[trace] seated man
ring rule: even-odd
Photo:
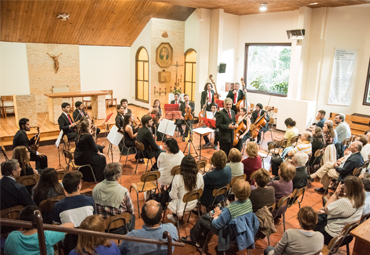
[[[335,129],[338,136],[338,142],[340,143],[344,141],[346,139],[351,137],[351,131],[349,126],[348,123],[345,122],[345,115],[343,114],[337,114],[334,120],[336,125],[337,125]]]
[[[28,254],[40,254],[39,240],[38,237],[37,228],[30,228],[32,229],[23,228],[23,231],[14,231],[10,233],[6,240],[5,246],[4,248],[5,254],[19,255]],[[46,248],[47,254],[54,254],[53,246],[65,238],[66,233],[62,232],[50,231],[44,231]],[[26,206],[20,213],[19,220],[34,222],[33,221],[34,215],[34,211],[40,210],[37,206],[33,205]],[[62,227],[73,228],[73,223],[66,223],[60,226]]]
[[[260,117],[264,115],[265,116],[266,124],[263,128],[260,129],[258,134],[257,137],[257,144],[261,144],[261,136],[262,132],[267,130],[268,128],[268,123],[270,120],[270,119],[267,112],[264,110],[263,109],[263,105],[260,103],[258,103],[257,102],[255,111],[252,112],[251,121],[252,124]]]
[[[160,204],[154,200],[148,200],[142,208],[141,216],[145,224],[142,229],[134,230],[128,233],[126,236],[131,237],[136,237],[148,239],[160,240],[167,241],[163,237],[163,232],[167,231],[172,237],[172,241],[176,241],[178,239],[176,227],[171,223],[161,224],[162,212],[162,208]],[[158,254],[167,253],[167,246],[163,245],[149,244],[133,242],[127,242],[123,241],[119,247],[122,255],[151,254]]]
[[[182,101],[180,99],[180,95],[179,93],[175,93],[174,96],[174,100],[173,100],[169,103],[174,104],[180,105],[178,106],[180,107],[182,103]],[[182,122],[184,122],[180,119],[177,119],[175,122],[175,123],[177,126],[178,131],[180,132],[181,136],[183,136],[183,131],[184,133],[182,126]]]
[[[362,148],[362,144],[358,141],[352,142],[349,147],[349,150],[351,153],[346,160],[346,157],[339,159],[336,163],[332,164],[329,162],[323,165],[320,169],[310,176],[311,181],[318,176],[321,180],[319,181],[323,184],[323,188],[315,188],[316,191],[323,193],[328,187],[331,179],[337,179],[339,176],[342,181],[347,175],[351,174],[354,169],[363,165],[364,163],[362,156],[360,152]]]
[[[295,189],[299,189],[307,186],[307,173],[306,164],[308,160],[308,155],[302,152],[297,152],[293,157],[291,162],[296,168],[296,172],[295,176],[292,181],[293,181],[293,190]]]
[[[159,155],[162,151],[155,141],[151,130],[153,123],[152,117],[149,115],[145,115],[141,118],[141,122],[143,127],[139,129],[136,139],[144,145],[144,149],[143,153],[145,158],[153,158],[153,157],[157,160],[157,159]],[[158,170],[157,163],[156,161],[152,166],[152,170]]]
[[[76,138],[76,123],[74,122],[69,114],[70,110],[70,104],[65,102],[66,103],[62,103],[61,107],[63,112],[62,113],[58,119],[59,129],[64,131],[62,133],[68,137],[68,139],[72,139]]]
[[[122,112],[123,116],[128,113],[132,113],[133,112],[129,109],[128,108],[128,101],[127,99],[123,99],[120,101],[120,105],[121,105],[123,109],[122,108],[123,114]]]
[[[89,115],[84,111],[85,105],[80,101],[76,101],[75,106],[76,108],[74,112],[73,113],[73,117],[75,123],[84,117],[89,117]],[[100,128],[96,127],[96,134],[97,136],[100,132]]]
[[[320,110],[319,109],[318,114],[316,118],[316,120],[318,120],[318,122],[316,123],[316,127],[317,126],[321,128],[323,128],[324,124],[326,120],[325,118],[326,112],[325,110]]]
[[[92,195],[96,204],[96,208],[97,214],[101,216],[105,219],[110,216],[121,214],[127,212],[131,214],[131,221],[127,223],[128,231],[134,230],[135,226],[135,222],[134,207],[130,197],[130,194],[126,188],[122,186],[118,181],[122,175],[122,165],[119,163],[110,163],[105,166],[104,172],[104,180],[100,183],[95,186],[92,192]],[[111,233],[126,234],[125,227],[122,227]]]

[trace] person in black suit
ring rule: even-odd
[[[256,106],[256,110],[252,112],[251,121],[251,123],[253,123],[261,116],[265,115],[266,123],[265,127],[261,128],[257,136],[257,144],[260,144],[261,142],[261,134],[262,132],[266,132],[268,128],[268,123],[270,120],[270,119],[266,111],[264,109],[263,111],[263,106],[261,103],[257,103]]]
[[[214,92],[212,89],[213,87],[211,83],[206,83],[204,89],[204,91],[202,91],[201,98],[201,103],[200,105],[203,110],[203,108],[206,103],[206,111],[211,111],[211,106],[214,102]]]
[[[217,150],[217,146],[219,138],[219,133],[218,129],[213,129],[215,130],[213,148],[214,146],[214,150]],[[217,104],[213,103],[211,106],[211,111],[214,115],[213,120],[216,120],[215,115],[217,112]],[[210,146],[210,141],[208,137],[208,135],[204,135],[203,138],[205,142],[204,148]]]
[[[179,95],[180,97],[179,93],[175,93],[174,96],[174,100],[171,101],[171,104],[181,104],[181,101]]]
[[[67,139],[72,139],[76,138],[76,123],[74,122],[69,114],[70,108],[70,104],[65,102],[66,103],[62,103],[61,107],[63,112],[62,113],[58,119],[58,122],[60,130],[63,130],[63,134],[67,136],[69,138]]]
[[[185,117],[186,112],[186,108],[190,107],[191,109],[191,113],[194,117],[194,107],[195,109],[194,103],[193,103],[189,101],[189,97],[186,93],[184,96],[184,98],[185,102],[182,102],[180,106],[180,110],[182,113],[182,118],[181,118],[186,124],[185,132],[182,138],[183,143],[185,141],[185,137],[187,137],[189,131],[192,127],[193,120],[185,120],[184,115]]]
[[[220,149],[224,151],[228,157],[229,152],[233,145],[234,135],[234,131],[237,127],[235,119],[235,114],[233,110],[232,109],[231,110],[233,101],[229,98],[224,99],[224,109],[216,113],[216,126],[219,130],[219,139]]]
[[[101,182],[104,178],[103,172],[106,165],[106,159],[104,154],[99,151],[90,131],[91,129],[91,123],[89,119],[83,119],[79,124],[78,136],[76,140],[76,148],[74,152],[74,160],[77,165],[81,165],[90,164],[93,169],[94,174],[97,182]],[[85,168],[84,175],[84,181],[91,182],[95,181],[91,173],[88,168]]]
[[[238,101],[243,100],[241,99],[245,96],[245,92],[244,91],[239,89],[239,83],[236,82],[234,85],[234,89],[230,90],[227,96],[228,99],[229,97],[232,101],[232,109],[235,113],[236,111],[236,105]]]
[[[115,124],[119,130],[119,131],[123,133],[124,132],[123,127],[124,120],[124,116],[123,111],[124,113],[124,109],[121,105],[117,105],[117,115],[115,119]]]
[[[182,123],[183,121],[180,119],[176,120],[176,122],[177,128],[181,135],[182,136],[183,136],[183,132]],[[181,105],[182,102],[181,101],[179,97],[180,95],[177,93],[175,93],[174,96],[174,100],[171,101],[171,104],[176,104]]]
[[[132,111],[129,109],[128,108],[128,100],[126,99],[122,99],[120,102],[120,104],[123,108],[123,115],[128,114],[126,113],[130,113],[131,115]]]
[[[84,105],[81,101],[76,101],[75,106],[76,109],[75,110],[73,113],[73,118],[75,123],[84,117],[89,117],[89,116],[84,110],[85,106]],[[96,127],[96,134],[98,135],[100,132],[100,128]]]
[[[144,145],[144,149],[143,153],[145,158],[151,158],[155,157],[156,161],[153,165],[151,170],[153,171],[158,170],[157,163],[157,159],[159,155],[162,151],[161,149],[156,143],[153,137],[152,131],[153,121],[152,117],[149,115],[145,115],[141,118],[142,128],[140,128],[136,137],[136,140],[140,142]]]
[[[36,169],[42,170],[43,169],[48,167],[48,161],[47,156],[37,151],[34,150],[29,146],[34,143],[34,138],[35,140],[36,134],[30,141],[28,138],[26,131],[30,131],[30,128],[29,119],[25,118],[23,118],[19,120],[19,124],[20,130],[18,130],[13,139],[13,149],[17,147],[18,146],[25,146],[30,153],[30,161],[35,161],[36,163]]]

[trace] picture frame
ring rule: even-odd
[[[167,71],[163,71],[165,70],[158,72],[158,81],[162,83],[163,82],[170,82],[171,80],[171,72]]]
[[[157,47],[156,54],[156,58],[157,64],[161,67],[168,67],[172,64],[173,58],[173,49],[170,43],[163,43],[163,42]]]

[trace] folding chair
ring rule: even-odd
[[[331,240],[328,246],[324,246],[320,254],[325,255],[332,255],[337,253],[340,246],[344,238],[342,235],[336,237]]]
[[[51,224],[53,220],[53,217],[47,217],[48,215],[52,215],[53,213],[54,205],[65,197],[64,195],[60,195],[60,196],[49,198],[40,202],[39,207],[42,214],[44,224],[45,223]]]
[[[124,213],[112,216],[107,217],[104,221],[104,227],[106,232],[109,233],[111,232],[111,229],[117,229],[123,227],[125,227],[126,235],[129,231],[127,225],[131,220],[131,214],[127,212]]]
[[[212,204],[207,208],[207,212],[209,212],[211,208],[215,205],[216,200],[218,196],[225,194],[224,199],[219,202],[224,208],[227,197],[227,193],[230,187],[230,184],[227,185],[220,188],[216,189],[213,190],[212,194],[214,198]]]
[[[0,217],[3,218],[14,219],[18,219],[19,215],[21,211],[24,207],[25,206],[19,205],[17,206],[1,210],[0,213]]]
[[[130,147],[128,147],[125,145],[124,138],[123,136],[123,145],[122,150],[120,154],[121,154],[120,156],[120,160],[118,161],[121,161],[121,157],[123,156],[123,152],[125,148],[126,150],[126,156],[125,167],[127,164],[128,156],[131,154],[129,154],[131,149],[135,150],[137,154],[137,151],[136,146]]]
[[[138,159],[140,158],[144,158],[148,159],[147,161],[146,168],[146,172],[147,172],[149,161],[150,161],[152,166],[153,166],[152,159],[152,158],[145,157],[144,152],[145,148],[143,144],[144,143],[138,142],[140,141],[135,141],[135,145],[137,150],[138,155]],[[137,171],[137,169],[139,162],[138,160],[136,166],[135,170],[135,174]],[[142,157],[139,156],[141,155]]]
[[[288,208],[289,208],[295,204],[298,203],[299,207],[300,210],[300,205],[303,200],[305,191],[305,187],[302,188],[298,189],[295,189],[291,195],[290,202],[289,200]],[[299,197],[301,196],[301,198],[299,201]]]
[[[72,163],[72,167],[76,169],[77,171],[81,171],[82,168],[89,168],[94,179],[95,183],[97,183],[96,179],[92,166],[90,164],[80,165],[76,165],[74,161],[74,156],[72,152],[68,150],[63,150],[63,153],[65,157],[67,165],[68,170],[70,166]],[[68,163],[67,161],[68,158]]]
[[[34,174],[32,175],[28,175],[19,177],[16,181],[16,182],[25,186],[30,194],[32,193],[32,187],[36,185],[38,182],[40,178],[40,175],[38,174]]]
[[[276,219],[279,215],[283,214],[283,221],[284,233],[285,231],[285,213],[288,207],[290,199],[290,195],[280,198],[277,204],[276,209],[275,207],[276,212],[274,213],[273,214],[273,218]]]
[[[207,161],[203,160],[200,160],[196,162],[198,170],[198,171],[202,170],[200,169],[203,168],[203,174],[207,173],[206,172],[206,169]]]

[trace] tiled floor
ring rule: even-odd
[[[134,174],[136,163],[133,155],[129,156],[127,166],[125,166],[122,178],[120,180],[121,185],[129,189],[131,184],[132,183],[140,181],[140,176],[145,172],[145,165],[141,164],[139,165],[137,174]],[[322,208],[321,195],[314,191],[314,187],[320,187],[319,182],[314,182],[311,188],[307,189],[301,206],[311,206],[316,210]],[[59,163],[58,158],[58,149],[53,145],[40,147],[40,152],[46,154],[49,159],[49,167],[57,167]],[[286,215],[286,228],[300,228],[296,217],[299,209],[297,204],[287,210]],[[190,230],[197,220],[197,216],[193,214],[190,219],[190,223],[181,224],[180,231],[181,236],[185,236],[189,235]],[[199,254],[195,247],[187,245],[183,248],[176,248],[174,254]],[[277,224],[277,232],[270,237],[271,243],[274,246],[280,239],[283,233],[282,221]],[[262,254],[267,245],[267,239],[257,241],[255,249],[251,251],[253,255]],[[136,229],[140,229],[143,224],[143,221],[137,217],[137,201],[135,192],[133,191],[131,196],[135,206],[136,222]],[[212,254],[216,254],[217,236],[214,235],[210,241],[208,247],[208,253]],[[213,148],[202,150],[202,155],[208,158],[211,156],[214,151]],[[118,148],[114,146],[114,152],[113,161],[116,162],[120,159]],[[237,251],[237,247],[228,251],[227,254],[246,254],[246,251]],[[91,190],[95,184],[91,183],[84,183],[83,188],[85,190]],[[175,137],[179,143],[180,149],[184,150],[186,142],[181,142],[181,138]],[[194,134],[194,144],[197,149],[199,145],[199,137]],[[105,141],[105,138],[99,138],[97,143],[101,144],[103,143],[108,147],[108,141]],[[140,193],[139,198],[140,208],[143,204],[143,195]],[[267,149],[267,140],[265,140],[260,149]],[[66,164],[63,157],[61,155],[61,164],[66,167]],[[345,254],[345,248],[342,248],[338,254]],[[125,157],[122,157],[120,162],[124,164],[125,162]],[[107,163],[112,162],[111,158],[107,156]],[[278,132],[274,132],[274,136],[282,134]],[[350,250],[352,251],[354,241],[350,246]],[[11,152],[8,152],[8,156],[11,157]],[[266,138],[270,136],[266,134]],[[1,162],[5,159],[1,158]],[[106,147],[105,152],[108,151]],[[167,218],[165,221],[168,222]]]

